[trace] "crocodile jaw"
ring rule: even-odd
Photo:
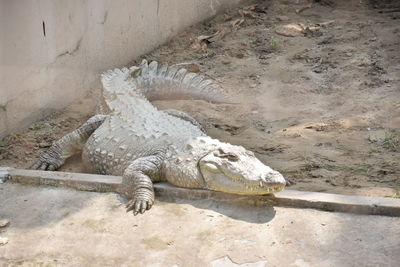
[[[202,175],[205,182],[205,187],[210,190],[245,195],[261,195],[268,194],[281,191],[284,189],[285,185],[284,179],[276,179],[276,182],[267,182],[261,179],[253,180],[247,180],[243,178],[235,176],[230,176],[223,172],[216,173],[207,170],[203,167],[201,170]]]
[[[227,152],[222,155],[217,154],[221,152],[211,152],[204,157],[199,162],[199,168],[203,178],[205,186],[207,189],[229,193],[248,195],[259,195],[268,194],[281,191],[284,189],[286,182],[283,176],[278,172],[265,165],[256,158],[253,153],[244,149],[243,147],[224,144],[223,151]],[[236,158],[229,160],[226,155],[235,155]]]

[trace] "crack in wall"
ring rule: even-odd
[[[42,26],[43,36],[46,37],[46,30],[45,21],[42,21]]]
[[[108,16],[108,11],[105,11],[104,16],[102,22],[99,23],[103,25],[106,23]]]
[[[67,55],[71,56],[75,54],[80,48],[83,37],[81,37],[76,44],[74,48],[70,51],[68,50],[56,56],[55,61],[59,58],[64,56]]]

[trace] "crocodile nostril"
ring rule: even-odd
[[[268,172],[265,176],[265,177],[267,180],[275,177],[278,175],[281,175],[277,172]]]

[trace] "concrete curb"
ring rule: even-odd
[[[171,200],[182,199],[195,200],[210,199],[218,201],[224,201],[240,203],[259,206],[276,206],[300,208],[309,208],[321,210],[361,214],[391,216],[400,217],[400,199],[377,197],[346,195],[290,190],[286,190],[272,195],[253,196],[237,195],[206,190],[196,189],[179,188],[166,183],[157,183],[154,185],[156,196],[166,198]],[[63,186],[85,191],[106,192],[119,192],[119,186],[122,180],[121,176],[112,176],[78,173],[54,172],[31,170],[24,170],[4,167],[0,167],[0,180],[6,180],[19,183],[37,185]]]

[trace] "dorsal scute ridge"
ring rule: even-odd
[[[229,100],[220,86],[210,79],[206,78],[202,75],[190,72],[183,68],[178,68],[174,66],[170,66],[153,61],[149,64],[147,60],[143,60],[139,67],[131,67],[131,70],[134,69],[140,68],[140,73],[138,77],[133,78],[138,91],[139,89],[148,100],[179,99],[200,99],[215,102],[224,102],[229,103]]]
[[[119,69],[108,70],[102,74],[101,79],[104,87],[103,94],[104,99],[109,109],[114,110],[120,110],[130,102],[136,102],[133,98],[140,99],[144,98],[150,101],[156,100],[175,99],[199,99],[213,102],[226,103],[230,102],[220,86],[210,79],[196,73],[190,72],[183,68],[178,68],[159,63],[155,60],[148,64],[147,60],[143,60],[139,66],[126,67]]]
[[[132,70],[127,68],[123,68],[121,69],[117,69],[109,70],[105,72],[101,75],[101,79],[103,86],[103,100],[110,111],[115,111],[123,112],[128,111],[125,109],[130,109],[130,105],[132,105],[135,99],[144,99],[144,97],[140,90],[136,89],[136,84],[131,77]]]

